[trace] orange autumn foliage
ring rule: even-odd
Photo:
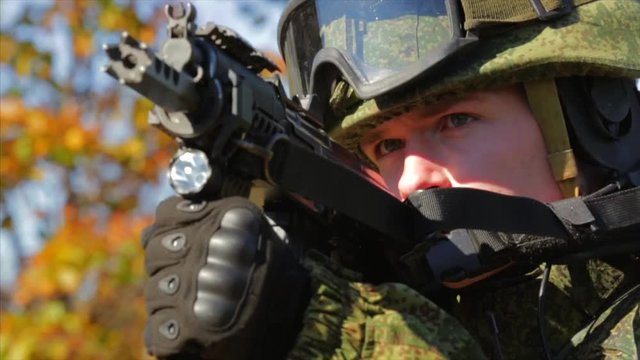
[[[150,102],[140,99],[127,102],[116,84],[106,92],[89,92],[76,88],[72,78],[54,80],[51,76],[52,54],[10,31],[0,33],[1,62],[12,69],[18,77],[34,82],[35,86],[50,86],[56,101],[37,104],[24,100],[32,89],[10,84],[11,89],[0,98],[0,198],[6,207],[7,194],[27,182],[36,182],[49,176],[42,164],[54,165],[63,171],[63,189],[58,190],[66,195],[67,203],[60,211],[63,222],[48,234],[44,248],[34,256],[22,259],[22,269],[11,297],[11,305],[3,304],[0,315],[0,359],[148,359],[143,342],[145,315],[143,295],[144,261],[140,240],[142,229],[151,223],[152,217],[135,212],[140,202],[137,196],[143,185],[157,182],[159,173],[168,165],[175,148],[170,138],[145,124]],[[46,32],[51,31],[54,19],[62,17],[68,26],[74,70],[90,70],[97,54],[95,42],[101,32],[126,29],[150,42],[154,39],[157,26],[156,19],[146,25],[139,19],[131,6],[125,7],[114,1],[62,1],[52,3],[38,24],[29,19],[29,9],[18,23],[37,27]],[[123,122],[131,122],[133,131],[124,140],[109,140],[109,132]],[[78,173],[82,173],[85,182],[95,184],[89,192],[76,188]],[[16,219],[4,218],[3,231],[16,233]],[[118,168],[119,175],[104,174],[104,165]],[[118,20],[110,26],[104,17]],[[36,214],[44,220],[52,214]],[[41,5],[25,3],[25,7]],[[97,20],[92,14],[100,14]]]
[[[143,299],[144,261],[140,240],[142,230],[152,222],[151,216],[141,214],[141,194],[143,187],[157,185],[160,175],[167,167],[176,149],[174,139],[147,125],[147,113],[153,107],[150,102],[122,90],[115,81],[108,89],[81,88],[77,84],[77,74],[95,72],[100,47],[98,43],[105,33],[125,31],[151,45],[166,24],[161,2],[148,4],[153,7],[150,18],[143,22],[135,11],[135,2],[108,0],[57,0],[51,3],[24,2],[25,7],[41,7],[36,11],[25,11],[16,25],[0,32],[0,63],[13,71],[16,79],[31,81],[26,85],[8,84],[9,89],[0,99],[0,197],[2,210],[8,207],[8,194],[27,183],[36,183],[49,177],[48,165],[62,171],[61,194],[46,194],[53,197],[64,194],[67,203],[55,214],[37,213],[38,220],[50,220],[54,216],[60,216],[62,222],[43,235],[45,241],[42,250],[33,256],[21,258],[21,271],[11,297],[11,304],[4,304],[0,310],[0,359],[148,359],[143,342],[143,331],[146,318]],[[50,33],[61,20],[67,32],[69,49],[62,49],[72,56],[72,72],[67,78],[51,76],[57,54],[44,50],[38,43],[12,32],[23,25]],[[35,102],[26,100],[35,88],[48,88],[47,101]],[[2,221],[2,230],[15,235],[17,220],[7,216]],[[283,70],[283,62],[275,53],[266,53]],[[112,137],[114,129],[126,128],[125,137]],[[30,18],[40,12],[40,18]]]

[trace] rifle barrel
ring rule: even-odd
[[[125,32],[118,44],[102,46],[110,59],[109,63],[101,69],[123,84],[133,89],[159,106],[169,112],[189,112],[197,109],[200,101],[200,96],[197,89],[197,84],[193,77],[183,71],[179,71],[174,68],[156,56],[145,44],[140,42]]]

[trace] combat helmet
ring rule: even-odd
[[[327,128],[336,140],[358,154],[359,134],[415,106],[463,96],[469,92],[522,82],[532,110],[539,122],[554,175],[566,196],[577,195],[578,183],[584,194],[612,182],[625,182],[633,187],[640,184],[640,103],[636,82],[640,74],[640,0],[291,0],[279,23],[279,44],[287,66],[291,91],[310,111],[322,118]]]

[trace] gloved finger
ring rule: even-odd
[[[184,322],[179,319],[178,314],[174,309],[164,309],[150,316],[147,322],[145,330],[145,337],[146,347],[152,355],[159,357],[167,356],[171,354],[179,353],[185,346],[189,338]]]
[[[167,256],[158,256],[156,260],[149,260],[152,256],[147,256],[148,263],[160,264],[155,272],[152,265],[147,265],[150,275],[145,285],[145,296],[148,309],[151,313],[165,307],[178,306],[173,304],[195,303],[196,316],[204,318],[214,327],[227,325],[235,311],[227,313],[227,304],[239,304],[247,288],[253,265],[256,259],[260,238],[260,219],[256,213],[248,209],[235,207],[223,213],[219,228],[208,240],[203,237],[193,236],[202,239],[195,243],[191,253],[183,259],[167,259]],[[148,253],[157,247],[161,252],[167,250],[153,244],[148,247]]]
[[[192,245],[190,240],[187,236],[189,229],[181,228],[183,229],[168,229],[163,232],[157,232],[150,236],[145,249],[145,269],[150,277],[161,269],[165,267],[174,265],[186,258]]]
[[[169,308],[176,308],[184,305],[188,302],[193,302],[193,300],[189,301],[188,296],[189,287],[194,287],[186,282],[190,280],[180,273],[181,268],[174,266],[163,269],[146,281],[144,287],[145,305],[149,314],[153,314],[159,310]]]
[[[235,306],[240,303],[249,285],[249,281],[258,249],[259,235],[245,230],[231,227],[230,222],[238,221],[237,217],[242,217],[247,210],[235,208],[228,211],[223,217],[221,228],[211,236],[208,244],[202,244],[202,250],[197,250],[188,259],[189,266],[176,265],[161,269],[150,277],[145,284],[145,294],[147,306],[151,312],[175,303],[184,304],[194,304],[193,310],[198,318],[214,327],[226,326],[230,322],[235,311]],[[229,306],[233,307],[229,313]]]
[[[160,227],[186,224],[198,221],[209,214],[218,205],[219,201],[209,202],[205,201],[197,202],[186,200],[175,196],[166,199],[161,202],[156,209],[156,218],[155,223]]]

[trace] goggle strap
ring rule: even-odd
[[[467,30],[477,29],[486,26],[504,23],[518,23],[536,19],[547,20],[555,18],[555,15],[561,15],[569,12],[575,7],[591,2],[596,0],[490,0],[461,0],[462,5],[465,16],[464,28]]]
[[[537,120],[544,139],[547,152],[547,157],[553,173],[554,178],[559,185],[565,197],[573,197],[579,195],[576,181],[576,177],[578,172],[574,154],[572,150],[564,117],[555,82],[552,78],[543,80],[531,81],[524,82],[524,86],[529,105],[532,112]]]

